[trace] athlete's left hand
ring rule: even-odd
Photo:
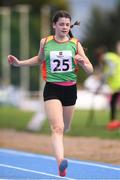
[[[76,54],[74,59],[76,63],[83,65],[84,63],[84,59],[81,55],[77,54]]]

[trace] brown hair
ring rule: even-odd
[[[61,10],[59,12],[58,10],[54,16],[53,15],[52,22],[55,23],[57,22],[59,18],[66,17],[64,18],[69,18],[71,22],[71,17],[69,13],[67,11]],[[80,25],[80,23],[81,22],[77,21],[75,23],[70,26],[70,28],[73,28],[75,24],[76,25]],[[72,32],[71,31],[70,29],[69,34],[70,38],[74,37],[73,36]]]
[[[58,10],[54,16],[53,15],[52,22],[55,23],[60,19],[58,18],[66,17],[64,18],[69,18],[71,22],[71,17],[69,13],[67,11],[61,10],[59,12]],[[75,23],[74,23],[69,27],[72,28],[76,25],[80,25],[80,21],[75,21]],[[74,37],[71,31],[71,28],[69,31],[69,37],[72,38]],[[83,48],[86,53],[87,49],[87,48],[83,47]]]

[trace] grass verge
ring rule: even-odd
[[[93,115],[93,118],[91,118],[91,113],[90,111],[76,110],[74,114],[73,121],[72,119],[71,130],[65,135],[72,136],[88,136],[86,137],[94,136],[104,138],[120,138],[120,129],[112,131],[108,131],[106,128],[106,124],[108,123],[109,116],[109,112],[107,111],[95,111]],[[0,128],[10,128],[18,130],[25,131],[28,129],[26,128],[28,123],[31,119],[34,113],[32,112],[28,112],[20,110],[16,108],[10,107],[1,107],[0,110]],[[50,134],[50,130],[48,122],[48,120],[45,120],[45,122],[42,127],[37,133],[48,134]]]

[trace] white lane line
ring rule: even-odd
[[[61,178],[59,179],[63,178],[61,179],[72,180],[76,180],[68,177],[62,177],[55,175],[51,174],[38,171],[24,168],[19,167],[5,164],[0,164],[1,167],[9,168],[18,170],[26,172],[36,173],[37,174],[41,174],[47,176],[55,177],[56,178]]]
[[[114,167],[110,165],[111,166],[107,165],[106,165],[94,163],[81,161],[69,160],[71,163],[79,164],[89,166],[100,167],[101,168],[113,170],[120,171],[120,167]]]
[[[0,152],[5,153],[17,155],[21,155],[22,157],[22,155],[32,157],[47,159],[56,161],[55,160],[55,158],[51,156],[43,155],[39,154],[35,154],[24,152],[14,150],[4,149],[0,149]],[[92,166],[101,168],[113,170],[120,171],[120,167],[115,167],[112,165],[109,166],[109,165],[102,164],[96,163],[87,162],[83,161],[74,160],[68,159],[70,163],[84,165],[88,166]]]

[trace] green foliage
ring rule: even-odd
[[[0,78],[2,74],[2,70],[1,65],[2,65],[1,60],[0,60]],[[1,26],[1,15],[0,17],[0,28]],[[0,43],[1,41],[2,36],[1,38],[1,32],[0,35]],[[0,59],[1,59],[1,50],[0,52]]]
[[[87,30],[86,34],[88,43],[89,43],[95,47],[101,45],[105,45],[109,48],[112,48],[114,44],[120,37],[119,32],[120,24],[119,22],[120,14],[116,13],[116,11],[118,10],[117,8],[115,12],[107,13],[101,12],[100,9],[95,8],[94,10],[93,8],[93,13],[90,21],[91,23],[87,25],[88,32]]]
[[[82,67],[79,66],[78,68],[77,77],[77,81],[78,87],[81,86],[83,86],[83,83],[86,78],[87,78],[87,74],[85,72],[82,68]]]
[[[33,9],[31,9],[30,15],[29,19],[30,18],[29,28],[30,34],[29,38],[30,44],[30,52],[29,56],[32,57],[38,54],[40,42],[40,13],[39,11],[35,11],[34,7]],[[40,73],[40,67],[38,66],[34,67],[30,67],[30,91],[35,91],[39,89],[39,85]]]
[[[34,0],[36,1],[30,0],[16,0],[18,1],[14,0],[9,0],[11,1],[7,0],[6,1],[4,0],[0,0],[0,6],[5,6],[3,5],[12,6],[19,4],[28,4],[33,6],[37,8],[39,8],[43,6],[44,5],[49,5],[53,7],[58,7],[58,9],[66,9],[67,7],[67,3],[63,0],[56,0],[58,1],[54,0]]]
[[[13,11],[11,15],[11,20],[12,18],[11,25],[11,54],[12,54],[18,57],[19,58],[20,58],[19,55],[20,52],[19,51],[20,46],[18,42],[20,41],[19,28],[19,14],[17,12]],[[11,84],[15,84],[13,85],[18,86],[20,85],[20,69],[12,66],[10,67],[11,69]]]
[[[108,49],[109,50],[114,50],[115,45],[117,40],[120,39],[120,3],[118,0],[118,3],[114,11],[103,11],[100,9],[96,7],[93,8],[92,14],[89,20],[89,22],[90,23],[86,24],[86,37],[84,40],[83,44],[88,47],[90,57],[94,62],[93,50],[98,47],[102,46],[106,46]]]

